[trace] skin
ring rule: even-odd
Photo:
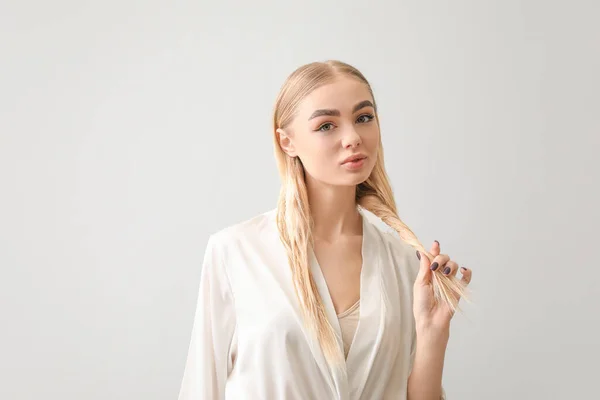
[[[299,157],[305,168],[309,200],[314,223],[315,253],[328,286],[333,304],[338,314],[352,306],[359,298],[360,285],[362,228],[361,217],[356,210],[355,186],[368,178],[376,162],[379,140],[379,127],[375,115],[372,98],[366,86],[356,79],[342,78],[334,82],[316,89],[299,104],[295,118],[290,125],[277,131],[282,149],[291,157]],[[363,169],[350,172],[341,164],[347,157],[360,152],[367,156]],[[336,110],[339,115],[322,115],[313,117],[316,110]]]
[[[360,287],[362,228],[361,215],[356,211],[355,187],[367,179],[377,160],[380,131],[373,99],[366,85],[353,77],[339,77],[334,81],[316,89],[303,99],[292,122],[282,129],[277,130],[279,144],[289,157],[299,157],[305,169],[309,200],[314,221],[315,252],[328,286],[333,303],[338,314],[349,308],[359,299]],[[431,279],[432,267],[436,262],[441,271],[447,270],[449,275],[456,276],[460,266],[445,254],[440,254],[439,244],[435,241],[429,252],[435,257],[430,266],[428,257],[420,257],[420,270],[414,285],[414,298],[413,309],[417,330],[417,347],[414,364],[408,384],[408,399],[413,400],[438,400],[441,395],[443,365],[452,314],[445,305],[435,305]],[[345,158],[355,153],[362,153],[368,157],[360,170],[350,171],[343,167],[342,163]],[[465,269],[460,271],[465,284],[471,281],[471,270]],[[316,110],[335,110],[334,115],[319,115],[314,117]]]
[[[431,263],[425,255],[416,254],[420,259],[420,269],[413,287],[414,298],[413,303],[413,310],[416,326],[417,346],[414,364],[408,382],[408,400],[438,400],[441,396],[442,375],[446,348],[449,338],[450,323],[454,313],[444,304],[435,304],[432,282],[433,270],[441,269],[446,275],[455,276],[460,269],[462,275],[461,279],[466,286],[471,282],[472,270],[461,267],[446,254],[441,254],[439,242],[435,241],[429,252],[435,257]],[[456,298],[461,299],[456,294]]]

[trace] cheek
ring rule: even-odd
[[[297,142],[296,147],[299,155],[305,164],[316,165],[327,165],[332,159],[336,159],[337,154],[336,150],[336,139],[331,135],[315,133],[314,135],[308,136]]]
[[[378,148],[380,135],[378,127],[375,126],[367,132],[366,133],[363,137],[363,142],[370,151],[374,151]]]
[[[315,153],[319,153],[328,152],[335,147],[339,140],[334,133],[325,133],[313,132],[312,134],[305,137],[303,141],[303,148],[311,152]]]

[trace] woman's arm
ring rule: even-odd
[[[232,356],[231,351],[236,325],[233,296],[227,275],[225,263],[222,258],[223,250],[213,235],[209,239],[202,267],[198,297],[191,338],[178,400],[221,400],[225,398],[225,387],[227,378],[232,369]]]
[[[417,333],[416,348],[412,369],[408,382],[408,400],[438,400],[443,398],[442,377],[445,353],[449,337],[449,333],[430,334],[420,331],[423,333]]]
[[[410,376],[408,382],[408,400],[435,400],[446,399],[442,385],[442,374],[444,365],[445,353],[449,338],[449,329],[453,313],[447,304],[435,301],[432,280],[432,274],[438,270],[449,276],[454,277],[459,269],[458,264],[450,259],[448,255],[440,253],[439,244],[436,240],[431,249],[431,254],[434,258],[431,264],[428,257],[417,252],[420,263],[419,272],[414,284],[413,293],[413,310],[415,321],[416,348]],[[462,277],[461,283],[465,285],[469,284],[472,274],[470,269],[461,268]],[[459,301],[458,294],[454,293]]]

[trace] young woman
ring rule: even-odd
[[[457,278],[459,266],[434,243],[428,252],[399,217],[384,167],[383,152],[375,100],[369,83],[357,69],[338,61],[309,63],[295,70],[284,83],[275,105],[273,133],[275,153],[283,184],[276,208],[210,235],[202,268],[199,295],[192,336],[179,399],[188,400],[238,399],[243,400],[375,400],[382,399],[437,400],[444,397],[442,374],[451,318],[471,276],[471,270],[461,267],[461,279]],[[369,213],[393,228],[377,227]]]

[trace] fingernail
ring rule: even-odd
[[[420,252],[418,251],[416,251],[417,258],[420,260],[421,260]]]
[[[463,271],[464,271],[468,270],[464,267],[461,267],[462,272]]]
[[[430,267],[432,271],[435,271],[438,267],[439,266],[438,262],[434,262]]]
[[[451,269],[450,267],[446,267],[443,272],[446,276],[447,275],[450,273]]]
[[[434,240],[438,245],[439,246],[440,246],[440,242],[438,240]]]

